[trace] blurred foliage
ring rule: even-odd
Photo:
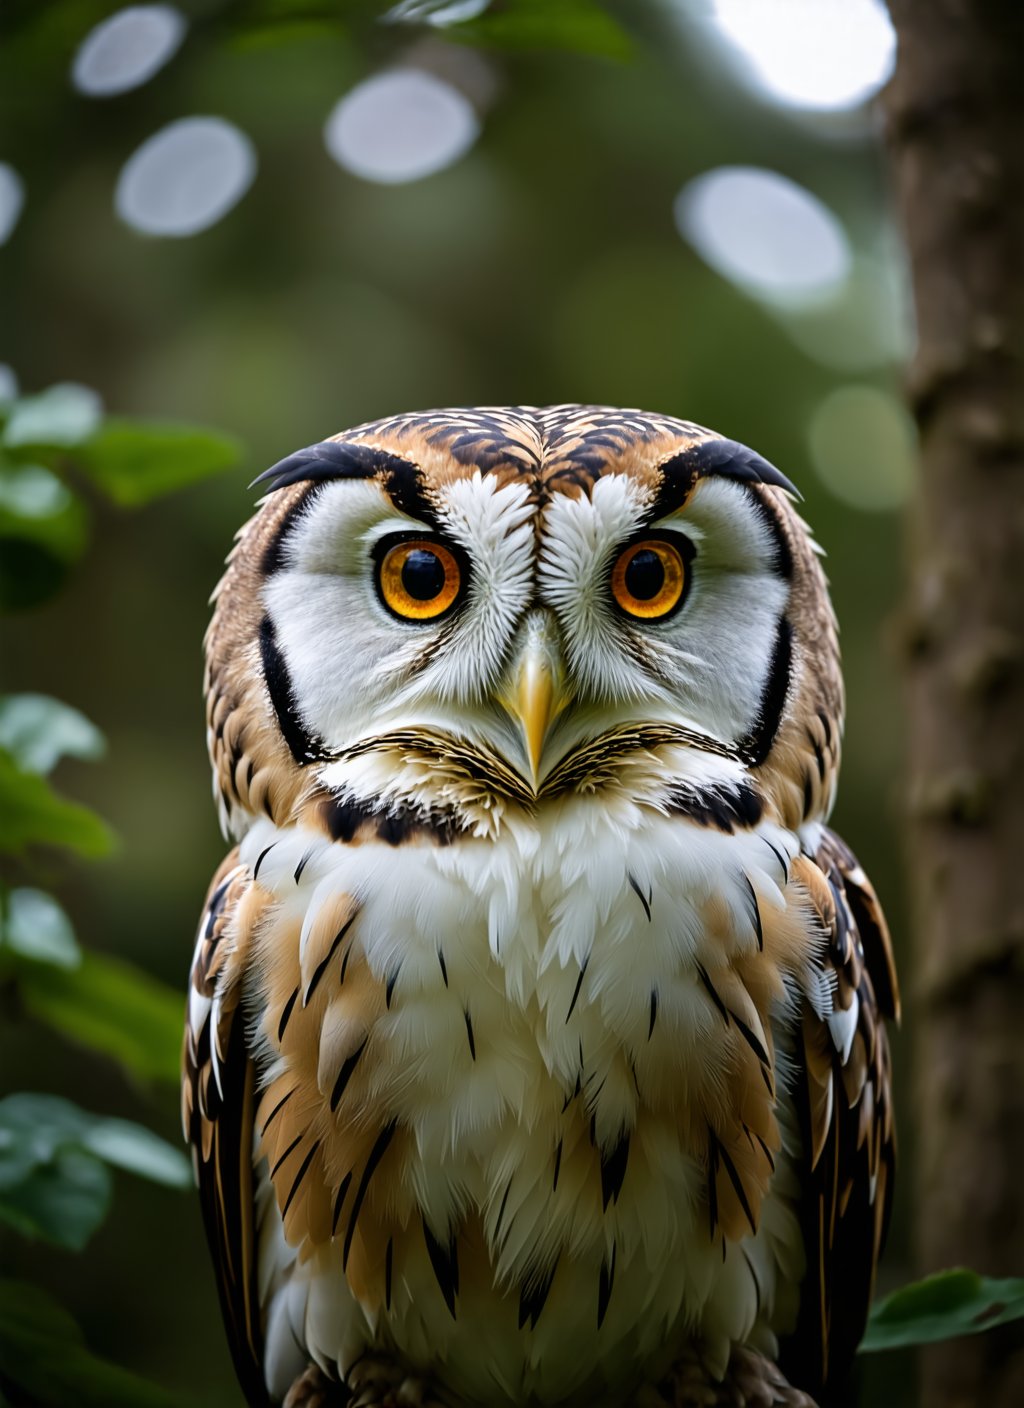
[[[230,440],[187,428],[104,421],[98,396],[80,385],[58,385],[41,394],[7,401],[0,415],[0,481],[5,487],[2,533],[9,543],[28,541],[39,555],[36,598],[53,593],[64,578],[46,565],[82,552],[87,534],[80,530],[69,555],[67,539],[45,527],[72,510],[81,529],[87,520],[79,477],[98,486],[119,504],[135,504],[226,467],[238,456]],[[182,1003],[178,994],[129,964],[81,949],[61,903],[44,889],[0,882],[0,992],[6,1001],[84,1047],[115,1057],[133,1076],[176,1084]],[[23,1237],[80,1253],[106,1220],[113,1194],[112,1167],[179,1190],[191,1186],[191,1168],[182,1151],[133,1120],[94,1115],[57,1095],[19,1092],[0,1100],[0,1221]],[[5,873],[37,869],[36,848],[65,849],[89,857],[109,853],[113,834],[95,812],[56,793],[46,777],[64,758],[95,760],[104,754],[104,736],[80,711],[40,693],[0,696],[0,853]],[[73,1319],[34,1286],[5,1281],[0,1284],[0,1390],[15,1402],[58,1407],[86,1404],[168,1404],[167,1395],[89,1353]],[[16,582],[0,603],[7,610],[23,601]],[[35,477],[35,491],[25,492],[26,476]]]
[[[231,437],[181,425],[104,418],[100,396],[84,386],[68,383],[0,404],[0,564],[0,611],[39,605],[63,586],[66,566],[79,558],[88,543],[89,508],[83,489],[92,485],[115,504],[133,507],[230,467],[241,457],[240,444]]]
[[[0,1279],[0,1343],[4,1354],[0,1378],[0,1388],[19,1393],[12,1401],[37,1405],[67,1405],[76,1408],[174,1408],[175,1400],[137,1376],[112,1365],[90,1353],[73,1318],[38,1287],[25,1283]]]

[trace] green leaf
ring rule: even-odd
[[[157,1080],[176,1085],[180,1074],[180,1055],[184,1000],[178,992],[121,960],[84,950],[81,964],[72,971],[26,963],[19,969],[18,980],[20,996],[27,1011],[71,1040],[116,1059],[131,1075],[146,1080]]]
[[[0,1100],[0,1217],[26,1235],[40,1237],[66,1249],[80,1250],[105,1217],[111,1198],[111,1179],[105,1164],[115,1166],[169,1187],[191,1187],[191,1168],[183,1153],[147,1129],[130,1121],[93,1116],[59,1096],[19,1093]]]
[[[27,772],[47,774],[63,756],[92,760],[101,757],[105,750],[105,741],[101,732],[79,711],[50,697],[36,694],[0,695],[0,745],[11,753],[19,767]]]
[[[19,769],[10,753],[0,747],[0,851],[20,855],[28,846],[37,844],[66,847],[86,856],[98,856],[108,853],[113,843],[112,833],[93,811],[60,797],[42,777]]]
[[[105,1162],[152,1181],[172,1187],[187,1189],[193,1185],[191,1164],[182,1150],[174,1147],[144,1127],[129,1121],[108,1118],[96,1122],[84,1137],[85,1146]]]
[[[7,897],[6,913],[0,934],[0,944],[18,956],[64,968],[75,968],[81,961],[81,954],[70,921],[62,908],[52,896],[40,890],[25,887],[13,890]]]
[[[0,460],[0,538],[26,540],[48,550],[63,561],[71,561],[79,557],[86,544],[88,521],[85,506],[58,477],[45,467],[35,464],[5,464]]]
[[[142,505],[157,497],[225,470],[238,462],[242,452],[240,443],[233,438],[198,428],[181,425],[110,419],[76,456],[76,462],[116,504],[131,507]]]
[[[94,435],[102,420],[102,402],[95,391],[75,383],[61,383],[33,396],[23,397],[15,402],[3,430],[3,444],[9,449],[22,449],[26,447],[67,448],[80,445]]]
[[[65,1249],[81,1250],[104,1219],[110,1204],[112,1188],[110,1176],[100,1159],[81,1148],[81,1139],[90,1118],[66,1101],[54,1097],[18,1094],[0,1101],[0,1217],[26,1236],[39,1237]]]
[[[4,1279],[0,1284],[0,1353],[4,1382],[14,1402],[31,1403],[40,1408],[175,1408],[174,1400],[162,1390],[136,1376],[93,1355],[86,1346],[78,1326],[67,1312],[36,1286]]]
[[[105,1218],[111,1201],[111,1180],[109,1172],[97,1158],[75,1149],[59,1151],[50,1163],[32,1169],[20,1183],[0,1190],[0,1218],[25,1236],[40,1238],[66,1250],[81,1251]],[[0,1140],[4,1132],[0,1126]]]
[[[938,1342],[980,1332],[1024,1317],[1024,1278],[992,1279],[963,1268],[956,1268],[939,1273],[897,1290],[872,1308],[866,1333],[860,1347],[862,1352],[874,1352]]]
[[[594,0],[511,0],[501,7],[489,8],[477,17],[458,23],[447,22],[445,36],[500,49],[523,51],[552,50],[618,59],[628,58],[633,50],[629,37],[616,20]],[[434,10],[447,8],[439,5]]]

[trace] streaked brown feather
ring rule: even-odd
[[[255,1207],[252,1158],[254,1071],[247,1049],[240,1003],[252,924],[238,923],[238,912],[250,883],[248,870],[238,865],[237,850],[231,852],[215,875],[200,924],[192,972],[192,985],[206,998],[220,997],[220,1018],[213,1030],[213,1011],[197,1032],[187,1018],[183,1054],[182,1109],[185,1134],[192,1146],[201,1205],[231,1351],[242,1387],[251,1405],[268,1404],[262,1369],[263,1342],[257,1289]],[[221,1076],[219,1088],[212,1067],[211,1041],[216,1043]]]
[[[890,936],[875,894],[849,849],[827,829],[815,857],[799,857],[792,866],[793,878],[805,889],[818,915],[826,937],[824,961],[835,982],[835,1009],[847,1012],[855,998],[859,1009],[850,1052],[844,1061],[828,1026],[808,1005],[804,1008],[797,1058],[801,1079],[797,1096],[804,1137],[805,1238],[808,1266],[796,1331],[784,1349],[793,1377],[812,1390],[843,1377],[863,1331],[890,1212],[895,1144],[889,1051],[884,1019],[899,1020],[898,996]]]

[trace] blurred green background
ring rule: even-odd
[[[0,360],[25,391],[69,381],[96,387],[109,411],[204,423],[236,435],[246,447],[242,467],[132,513],[93,502],[94,544],[64,592],[2,622],[2,689],[47,692],[80,707],[108,736],[105,764],[62,763],[57,783],[107,817],[121,839],[110,861],[45,868],[85,943],[132,960],[183,991],[199,903],[223,851],[210,798],[200,691],[201,643],[211,593],[234,531],[252,509],[251,478],[292,449],[387,412],[449,404],[580,401],[642,406],[702,422],[758,448],[801,486],[805,514],[824,550],[843,642],[850,707],[836,823],[872,875],[902,944],[900,791],[903,727],[893,648],[900,585],[901,505],[913,486],[912,445],[898,401],[899,364],[912,339],[898,241],[890,225],[879,116],[873,102],[796,102],[760,83],[711,4],[559,5],[402,5],[382,24],[385,5],[179,3],[180,46],[148,81],[118,94],[83,93],[71,76],[84,39],[119,6],[83,0],[6,4],[0,18],[0,162],[7,165],[8,237],[0,249]],[[114,1214],[81,1258],[0,1234],[3,1263],[58,1292],[98,1350],[178,1390],[185,1403],[238,1403],[194,1199],[120,1179]],[[246,137],[257,166],[250,187],[221,218],[190,235],[145,234],[114,208],[125,162],[160,128],[192,115],[221,117]],[[348,171],[325,147],[324,125],[343,97],[380,72],[424,72],[461,95],[464,154],[431,174],[385,182]],[[22,1017],[12,1001],[0,1037],[1,1086],[66,1093],[86,1107],[125,1114],[177,1139],[175,1093],[131,1085],[105,1060],[70,1047]],[[796,184],[811,225],[740,204],[713,219],[691,181],[734,166],[763,169]],[[911,1403],[907,1364],[889,1357],[870,1366],[887,1404]],[[882,1287],[908,1279],[906,1217],[899,1205]],[[397,121],[391,142],[414,161],[427,118]],[[913,1160],[913,1130],[903,1120],[901,1159]],[[898,1039],[895,1059],[905,1106],[906,1072]],[[749,247],[730,254],[729,226]]]

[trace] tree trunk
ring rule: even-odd
[[[962,1264],[993,1275],[1024,1275],[1024,356],[1024,5],[1020,0],[889,0],[900,51],[888,98],[889,137],[896,194],[911,259],[920,343],[908,381],[921,436],[922,480],[911,531],[909,659],[912,947],[907,983],[915,1066],[914,1120],[903,1139],[916,1173],[915,1233],[922,1271]],[[1017,1408],[1024,1403],[1024,1335],[1012,1327],[926,1353],[922,1402],[928,1408]]]

